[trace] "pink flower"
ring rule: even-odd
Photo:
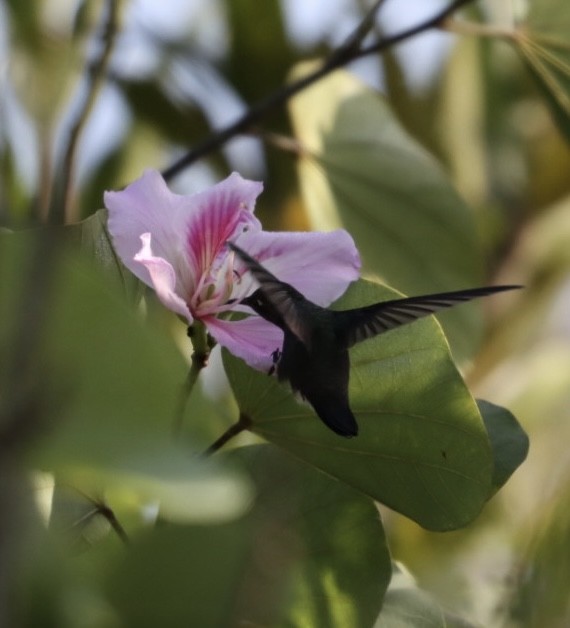
[[[271,353],[282,346],[283,335],[280,329],[255,314],[238,321],[227,320],[223,315],[232,311],[253,312],[240,304],[240,300],[251,294],[256,287],[254,280],[224,244],[228,240],[235,242],[283,281],[289,283],[319,305],[326,306],[339,297],[359,274],[360,260],[352,239],[346,231],[340,230],[330,233],[264,232],[253,214],[255,200],[262,190],[262,183],[243,179],[237,172],[209,189],[189,196],[173,194],[157,171],[147,170],[142,177],[121,192],[105,192],[105,204],[109,211],[108,228],[118,254],[125,265],[141,280],[153,289],[162,303],[192,324],[196,320],[201,320],[215,340],[255,368],[268,371],[272,362]]]

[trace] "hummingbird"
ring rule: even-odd
[[[349,348],[360,342],[439,311],[470,300],[523,287],[516,285],[492,286],[389,300],[349,310],[337,311],[322,307],[310,301],[291,285],[281,281],[237,245],[228,240],[227,245],[242,261],[260,286],[251,295],[241,300],[241,304],[248,306],[264,319],[280,328],[284,333],[283,345],[272,354],[275,369],[279,381],[288,381],[292,389],[308,401],[324,424],[338,435],[349,438],[358,435],[358,426],[349,404],[348,388],[350,367]]]

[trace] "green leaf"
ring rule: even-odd
[[[126,626],[198,626],[202,628],[239,625],[302,626],[372,626],[379,611],[391,572],[390,560],[379,514],[371,501],[353,490],[268,446],[253,446],[233,451],[227,458],[250,473],[257,489],[257,497],[247,517],[231,524],[212,526],[164,526],[140,535],[108,579],[109,598]]]
[[[285,29],[282,7],[279,2],[266,2],[260,3],[255,0],[225,0],[223,4],[232,36],[229,40],[230,49],[224,64],[225,72],[229,82],[246,101],[252,102],[265,96],[269,90],[280,84],[293,63],[295,53]],[[250,70],[250,59],[256,59],[255,73]]]
[[[107,229],[107,209],[100,209],[80,223],[65,227],[72,237],[79,241],[81,249],[88,255],[94,259],[105,272],[108,279],[117,283],[123,287],[125,293],[133,303],[137,302],[142,295],[143,285],[122,263],[113,246],[110,234]]]
[[[523,462],[528,454],[529,438],[512,413],[504,408],[483,400],[477,400],[477,404],[485,425],[490,440],[494,461],[493,486],[493,493],[499,490],[507,481],[513,473]]]
[[[214,628],[239,624],[231,622],[240,589],[248,528],[247,521],[242,520],[232,523],[214,526],[168,526],[157,528],[138,538],[110,578],[108,586],[109,596],[122,621],[120,625],[129,628],[178,628],[182,626],[206,628]]]
[[[481,258],[472,214],[450,183],[434,158],[404,131],[381,96],[346,72],[338,70],[291,100],[290,110],[296,134],[301,143],[299,174],[303,196],[313,228],[327,231],[342,226],[351,233],[364,260],[365,268],[408,294],[446,291],[480,284]],[[480,327],[477,308],[445,313],[453,341],[458,343],[458,350],[466,352],[476,343]],[[307,71],[304,65],[294,73],[299,76]]]
[[[115,286],[81,254],[59,252],[48,260],[51,271],[41,291],[30,273],[30,254],[39,241],[28,242],[25,233],[17,236],[3,236],[0,251],[0,355],[6,355],[6,363],[13,363],[14,337],[26,338],[19,349],[31,352],[33,359],[23,362],[26,369],[15,380],[9,370],[0,368],[0,388],[11,392],[3,398],[0,415],[10,416],[17,412],[22,398],[30,400],[30,408],[26,414],[32,434],[36,436],[29,460],[32,467],[48,470],[89,495],[102,496],[113,505],[130,505],[136,509],[142,504],[158,501],[163,518],[179,521],[225,520],[241,514],[249,501],[248,485],[233,471],[224,470],[215,459],[207,461],[192,454],[204,450],[205,442],[182,443],[174,441],[171,432],[179,397],[188,367],[170,337],[145,324],[114,290]],[[45,300],[21,313],[21,294],[39,292]],[[208,416],[202,403],[199,419],[207,422]],[[22,324],[34,327],[33,332],[21,328]],[[22,446],[25,433],[17,443]]]
[[[560,467],[553,467],[558,479],[557,491],[552,495],[552,483],[545,487],[546,491],[539,508],[535,508],[529,517],[520,521],[520,525],[527,533],[525,537],[525,552],[523,556],[518,556],[517,567],[512,588],[512,598],[504,606],[509,615],[510,625],[530,627],[541,626],[564,627],[570,625],[570,599],[568,595],[568,583],[570,579],[570,480],[567,466],[560,479]]]
[[[565,0],[532,0],[528,14],[524,24],[520,25],[511,40],[537,83],[544,98],[561,132],[570,142],[570,4]]]
[[[191,144],[196,136],[204,132],[209,126],[207,119],[202,111],[196,107],[190,96],[181,95],[182,90],[178,90],[176,99],[168,93],[166,86],[167,82],[174,82],[174,77],[161,70],[160,75],[150,80],[124,81],[117,82],[130,105],[135,118],[139,121],[145,121],[169,140],[177,144]]]
[[[224,359],[229,379],[241,411],[253,421],[251,430],[322,470],[433,530],[448,530],[466,525],[476,517],[490,493],[493,468],[491,450],[484,425],[475,403],[452,361],[446,341],[436,321],[425,319],[357,345],[351,352],[350,404],[360,426],[359,437],[352,439],[343,439],[326,428],[315,415],[310,406],[296,401],[287,387],[261,373],[248,368],[242,361],[227,354]],[[393,298],[393,292],[375,283],[359,280],[335,305],[339,310]]]
[[[242,584],[244,588],[255,592],[242,616],[254,625],[291,627],[322,626],[343,628],[347,626],[371,627],[381,608],[383,596],[391,576],[390,558],[379,514],[372,500],[304,463],[291,458],[274,447],[265,445],[240,448],[231,452],[230,459],[239,459],[251,475],[257,488],[257,497],[251,515],[256,544],[254,555]]]

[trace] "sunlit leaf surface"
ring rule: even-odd
[[[289,456],[274,446],[256,446],[237,449],[232,455],[243,463],[255,482],[257,497],[251,514],[254,536],[257,540],[252,561],[244,577],[244,588],[252,593],[242,617],[256,625],[300,627],[307,626],[325,626],[343,628],[347,626],[371,627],[381,608],[383,595],[391,576],[390,559],[379,514],[372,501],[348,486]]]
[[[136,545],[123,555],[109,581],[108,595],[124,626],[142,628],[193,626],[204,628],[214,628],[239,624],[233,622],[236,606],[239,601],[240,582],[248,543],[248,521],[240,520],[236,522],[214,526],[164,526],[151,530],[137,539]]]

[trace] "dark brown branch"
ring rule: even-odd
[[[117,35],[119,20],[119,0],[108,0],[106,8],[103,12],[103,30],[102,39],[103,43],[100,53],[88,66],[86,70],[87,85],[84,99],[74,120],[71,125],[60,174],[54,185],[48,219],[51,224],[61,224],[69,221],[73,218],[71,209],[72,205],[76,162],[75,158],[79,141],[103,82]]]
[[[251,427],[252,423],[251,419],[245,414],[240,414],[238,421],[227,429],[214,443],[207,448],[203,455],[208,457],[220,449],[230,440],[243,431],[248,429]]]
[[[382,52],[391,47],[422,32],[441,27],[451,15],[457,11],[463,6],[474,1],[472,0],[455,0],[446,8],[442,10],[431,18],[413,27],[402,32],[365,47],[363,47],[355,58],[360,58],[369,54],[377,52]]]
[[[384,51],[422,32],[439,27],[452,13],[474,0],[455,0],[445,9],[417,25],[364,47],[360,46],[373,25],[373,16],[381,4],[379,0],[366,15],[353,33],[344,44],[330,55],[319,68],[298,80],[282,86],[257,103],[251,106],[238,120],[208,137],[194,148],[162,172],[164,180],[170,180],[184,169],[208,154],[218,149],[235,136],[248,131],[257,124],[270,111],[284,104],[293,96],[331,72],[355,60],[370,54]]]

